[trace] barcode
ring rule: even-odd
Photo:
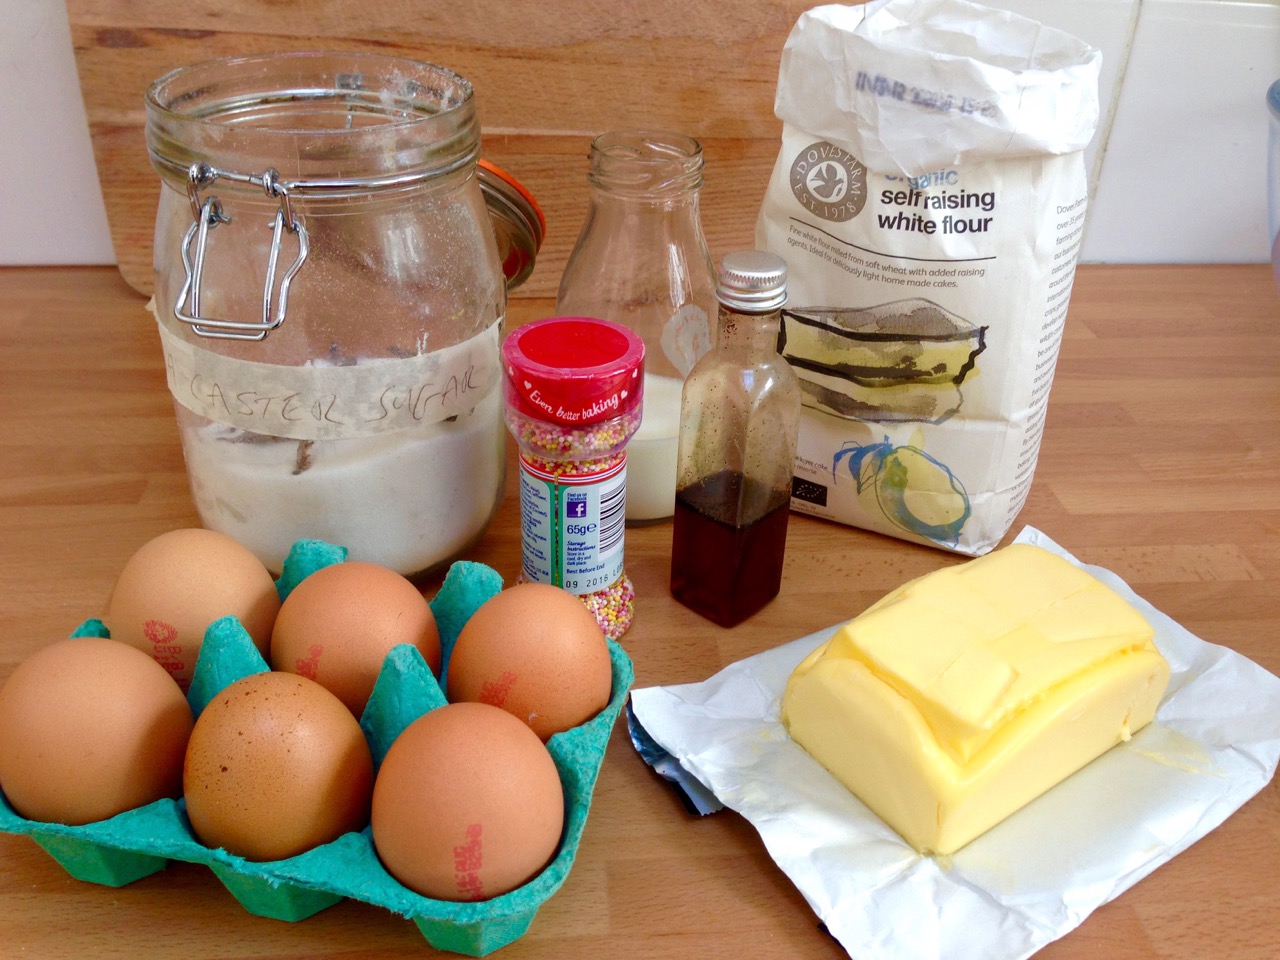
[[[599,554],[604,555],[618,547],[624,537],[625,521],[625,483],[618,483],[613,490],[603,495],[600,501],[600,527]]]

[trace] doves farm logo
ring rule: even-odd
[[[811,214],[832,222],[846,222],[859,214],[865,205],[867,194],[867,179],[865,166],[846,150],[826,141],[820,141],[812,144],[800,152],[793,161],[790,172],[790,184],[794,196]]]

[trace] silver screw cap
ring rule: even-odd
[[[780,308],[786,301],[787,264],[781,257],[769,252],[756,250],[730,252],[722,258],[719,270],[717,296],[720,302],[730,309],[746,312],[767,312]]]

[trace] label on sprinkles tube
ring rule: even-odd
[[[606,589],[622,576],[625,520],[626,459],[624,454],[604,469],[592,473],[558,474],[543,469],[530,459],[521,455],[519,484],[521,504],[523,573],[528,580],[553,584],[580,596]]]

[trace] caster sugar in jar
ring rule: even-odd
[[[526,277],[543,228],[535,204],[495,168],[477,169],[480,135],[471,83],[440,66],[372,53],[292,53],[217,60],[178,69],[155,81],[146,97],[148,150],[162,181],[155,233],[155,309],[192,492],[203,524],[240,540],[277,572],[294,540],[314,537],[348,547],[352,558],[376,562],[413,577],[440,568],[466,550],[486,529],[503,494],[504,450],[499,354],[507,291],[504,261]],[[501,218],[490,217],[495,190],[505,194]]]

